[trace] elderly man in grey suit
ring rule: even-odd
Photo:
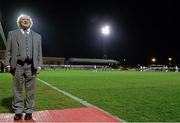
[[[34,109],[35,103],[34,96],[35,86],[35,82],[36,74],[40,72],[41,71],[42,61],[41,36],[37,33],[31,30],[33,23],[32,18],[31,20],[30,16],[24,15],[20,15],[17,20],[17,24],[19,27],[19,29],[11,31],[8,33],[8,37],[6,50],[5,57],[5,65],[7,70],[12,73],[13,77],[13,90],[14,98],[13,96],[12,106],[15,111],[14,120],[21,120],[23,115],[21,114],[25,112],[25,120],[31,120],[32,118],[32,113]],[[24,104],[23,93],[23,85],[25,86],[26,98]]]

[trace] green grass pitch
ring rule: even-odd
[[[180,121],[180,73],[172,72],[146,72],[124,71],[100,71],[96,72],[90,71],[41,71],[43,72],[37,77],[45,81],[54,86],[71,94],[89,102],[90,103],[126,121],[158,122],[162,122],[166,121],[171,122],[176,121],[176,122]],[[36,110],[56,109],[60,109],[76,107],[84,107],[80,103],[67,97],[53,89],[44,84],[37,80],[36,91]],[[0,74],[0,112],[10,112],[10,105],[12,97],[12,86],[11,75],[7,74]]]

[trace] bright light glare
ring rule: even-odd
[[[168,58],[169,61],[172,61],[172,58]]]
[[[156,59],[154,58],[152,58],[152,62],[156,62]]]
[[[107,25],[103,27],[102,28],[101,30],[102,34],[107,35],[111,34],[110,33],[110,29],[108,25]]]

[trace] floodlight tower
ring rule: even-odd
[[[156,58],[152,58],[151,61],[154,65],[156,62]]]
[[[168,59],[169,62],[169,66],[171,66],[172,62],[172,58],[170,56]]]
[[[103,58],[106,59],[107,59],[107,53],[105,43],[107,42],[105,42],[108,35],[109,37],[110,32],[110,28],[109,25],[105,25],[101,28],[101,32],[103,36],[102,46],[103,48]]]

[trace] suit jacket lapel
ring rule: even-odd
[[[18,29],[15,37],[16,39],[17,45],[19,49],[19,46],[23,45],[22,44],[22,42],[20,38],[22,38],[22,33],[20,29]]]

